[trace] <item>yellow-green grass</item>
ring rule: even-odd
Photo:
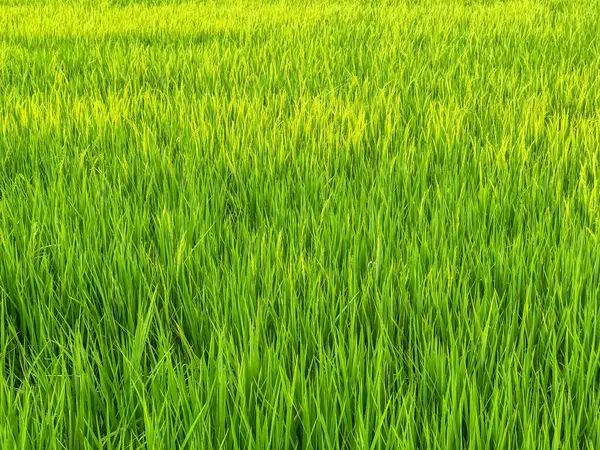
[[[189,449],[594,448],[600,447],[600,197],[600,3],[596,0],[368,2],[96,2],[3,0],[0,13],[0,449]]]

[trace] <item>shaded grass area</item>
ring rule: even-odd
[[[55,2],[0,7],[0,442],[3,448],[550,448],[596,448],[599,444],[599,329],[600,261],[599,228],[600,58],[598,2],[525,2],[363,3],[239,3],[98,5]]]

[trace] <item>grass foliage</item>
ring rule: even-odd
[[[0,443],[2,449],[119,449],[224,448],[228,449],[547,448],[600,448],[600,190],[600,5],[597,0],[362,2],[105,2],[5,0],[0,7]]]

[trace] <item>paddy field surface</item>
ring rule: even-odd
[[[479,449],[600,448],[600,4],[599,0],[279,1],[168,2],[3,0],[0,4],[0,449]]]

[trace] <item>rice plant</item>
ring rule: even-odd
[[[598,0],[247,1],[4,0],[0,5],[0,449],[518,449],[600,448],[600,5]]]

